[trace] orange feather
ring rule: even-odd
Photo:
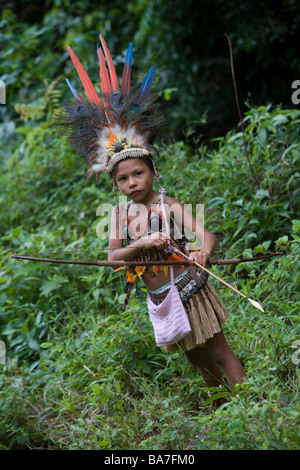
[[[110,129],[109,130],[109,141],[107,145],[107,147],[108,149],[113,146],[114,142],[117,140],[116,136],[112,133]]]

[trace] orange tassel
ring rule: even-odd
[[[135,269],[136,274],[140,277],[145,272],[146,268],[146,266],[136,266]]]
[[[114,273],[122,269],[127,268],[129,267],[125,266],[122,266],[124,267],[120,267],[114,270],[113,273]]]
[[[134,273],[132,273],[132,270],[133,269],[129,268],[126,273],[127,279],[127,280],[129,283],[133,283],[136,282],[137,278],[137,275]]]
[[[167,258],[167,261],[182,261],[182,257],[178,256],[176,253],[172,253],[172,255]],[[178,267],[184,267],[182,266],[184,265],[180,266]]]

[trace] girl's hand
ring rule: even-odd
[[[136,244],[143,248],[148,248],[155,247],[160,250],[167,248],[168,242],[167,242],[170,238],[171,237],[167,234],[162,232],[156,232],[148,236],[140,238]]]
[[[189,259],[190,260],[192,260],[198,263],[204,267],[206,267],[206,265],[211,253],[210,252],[201,250],[200,252],[194,252],[190,254]]]

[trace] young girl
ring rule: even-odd
[[[84,68],[70,47],[66,47],[86,92],[87,97],[81,96],[71,83],[67,81],[75,99],[64,105],[65,113],[58,118],[58,123],[68,130],[72,145],[83,154],[88,154],[88,177],[95,172],[98,180],[100,173],[105,172],[112,176],[117,204],[112,216],[112,231],[109,244],[109,260],[134,260],[138,261],[151,260],[173,260],[169,250],[170,244],[179,250],[186,250],[185,239],[178,227],[183,227],[191,233],[196,233],[202,244],[201,251],[189,254],[189,259],[197,262],[205,267],[216,244],[216,237],[195,220],[182,204],[167,195],[164,199],[153,189],[153,181],[159,177],[152,155],[158,150],[152,145],[162,119],[155,106],[155,97],[150,91],[154,75],[154,66],[150,68],[140,88],[133,88],[130,83],[132,55],[132,43],[130,43],[124,66],[121,87],[119,85],[112,59],[103,37],[100,35],[102,47],[97,49],[100,67],[102,101],[98,96]],[[170,352],[179,346],[184,352],[187,358],[201,373],[208,387],[213,387],[223,384],[222,371],[225,374],[231,386],[243,380],[244,370],[225,340],[221,327],[228,317],[228,311],[207,278],[207,274],[193,268],[180,265],[174,268],[175,283],[190,323],[191,331],[175,345],[165,347]],[[139,268],[150,298],[158,306],[167,295],[170,288],[170,268],[153,266]],[[116,194],[118,188],[131,202],[119,206]],[[166,233],[166,221],[162,215],[166,213],[163,208],[170,214],[170,232]],[[107,60],[108,70],[106,68],[104,54]]]
[[[114,185],[121,191],[123,195],[131,199],[128,205],[119,205],[118,210],[113,212],[111,226],[118,229],[111,232],[109,247],[109,260],[137,260],[146,259],[157,260],[171,256],[167,251],[169,239],[178,249],[182,248],[173,237],[169,237],[164,230],[164,224],[161,223],[160,231],[152,233],[150,223],[153,212],[162,218],[162,213],[159,194],[153,190],[153,181],[157,178],[154,165],[151,169],[151,161],[147,162],[144,158],[128,158],[118,163],[115,167],[113,173]],[[228,312],[212,286],[208,282],[199,290],[188,268],[174,266],[175,281],[180,290],[187,290],[186,285],[193,284],[189,291],[190,299],[183,300],[190,320],[192,331],[179,342],[189,362],[196,366],[201,373],[208,387],[213,387],[223,384],[222,371],[223,371],[231,385],[241,382],[244,376],[244,369],[228,345],[221,329],[221,323],[225,322],[228,316]],[[198,227],[198,239],[203,233],[203,241],[201,251],[190,254],[189,259],[197,262],[205,267],[216,244],[216,237],[198,223],[189,213],[180,202],[166,195],[165,200],[170,209],[175,207],[172,230],[174,235],[176,222],[181,226],[191,231]],[[167,294],[170,287],[170,274],[166,275],[163,269],[157,270],[149,268],[141,275],[152,300],[162,301]],[[139,216],[140,210],[140,205],[144,205],[149,218],[145,221],[146,230],[139,230],[144,235],[136,236],[137,229],[135,221]],[[173,346],[167,348],[168,352],[174,350]],[[201,273],[196,274],[201,278]],[[206,317],[206,323],[202,320]],[[131,230],[132,225],[135,230]]]

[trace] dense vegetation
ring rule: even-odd
[[[45,60],[33,58],[33,37],[38,45],[44,33],[54,43],[53,10],[48,13],[49,24],[29,29],[20,26],[12,12],[6,10],[3,20],[13,53],[20,58],[12,33],[18,28],[21,39],[26,37],[22,54],[27,54],[25,63],[15,60],[11,53],[6,56],[11,68],[8,72],[21,99],[8,95],[14,106],[8,106],[1,127],[1,223],[0,338],[6,345],[6,363],[0,365],[0,445],[2,449],[235,449],[298,449],[300,444],[299,369],[300,200],[299,189],[300,165],[299,139],[300,111],[277,105],[245,105],[245,139],[249,162],[246,157],[242,131],[238,129],[229,130],[222,136],[207,140],[191,122],[184,134],[171,141],[160,142],[161,156],[159,167],[163,184],[169,194],[185,203],[205,203],[205,224],[218,238],[217,257],[251,256],[253,252],[281,251],[284,255],[265,261],[245,263],[235,267],[214,267],[219,275],[262,304],[265,310],[263,314],[222,285],[212,281],[232,314],[223,329],[231,346],[245,366],[247,381],[232,394],[226,389],[217,391],[228,398],[228,402],[212,414],[205,384],[199,375],[184,359],[180,352],[169,355],[156,346],[145,305],[145,293],[141,287],[134,293],[128,309],[122,312],[124,278],[122,272],[113,273],[113,269],[16,261],[9,258],[13,252],[25,253],[68,251],[72,253],[56,255],[65,259],[106,259],[107,238],[97,238],[97,207],[101,203],[114,201],[110,181],[104,177],[99,185],[84,178],[85,167],[71,151],[66,139],[55,132],[50,122],[64,91],[44,75]],[[80,22],[72,21],[84,38],[81,47],[90,42],[89,25],[96,26],[91,12]],[[48,62],[56,65],[57,51],[46,54]],[[22,99],[22,90],[30,95],[30,103]],[[61,25],[60,35],[63,39],[67,31]],[[149,7],[156,2],[135,2]],[[37,84],[32,84],[34,68]],[[21,76],[24,88],[17,84]]]
[[[84,57],[84,65],[99,90],[96,46],[100,33],[105,37],[117,65],[117,71],[121,76],[124,57],[130,41],[134,42],[133,67],[135,79],[141,81],[152,63],[156,66],[156,88],[162,95],[161,105],[169,117],[164,131],[175,138],[191,126],[207,138],[223,135],[235,126],[237,118],[229,61],[229,48],[224,33],[228,34],[233,45],[236,74],[242,109],[246,111],[244,102],[247,98],[252,105],[272,103],[281,103],[284,108],[296,107],[291,100],[292,91],[291,85],[300,76],[297,41],[300,31],[300,8],[297,0],[282,0],[278,2],[271,0],[200,0],[112,0],[108,2],[101,0],[37,0],[33,2],[29,0],[7,0],[2,14],[0,35],[3,46],[1,52],[1,77],[7,85],[8,104],[39,102],[50,84],[55,80],[55,88],[67,97],[69,92],[65,84],[66,76],[81,89],[65,47],[70,44],[80,58]],[[5,115],[6,120],[12,115],[14,106],[10,106]]]

